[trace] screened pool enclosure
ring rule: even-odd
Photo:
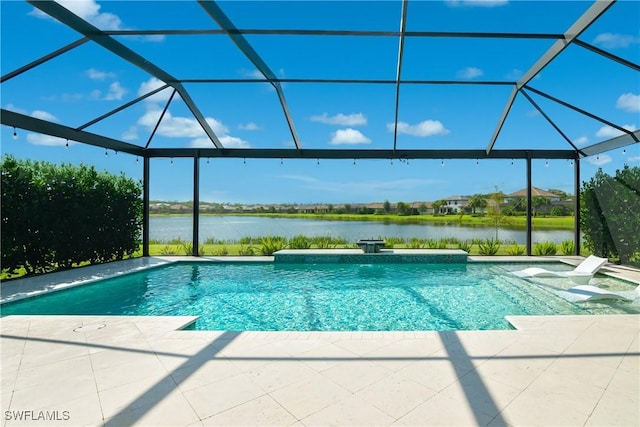
[[[64,147],[76,144],[97,147],[117,162],[139,162],[144,190],[143,255],[149,256],[149,207],[152,170],[159,158],[191,163],[190,174],[173,177],[192,188],[194,256],[198,252],[202,169],[206,163],[234,159],[251,168],[251,159],[271,159],[274,169],[284,162],[342,162],[346,168],[368,160],[405,163],[425,170],[452,162],[516,166],[511,174],[525,183],[527,226],[526,254],[532,254],[532,170],[536,162],[563,161],[572,171],[576,252],[580,251],[579,202],[582,160],[623,155],[624,164],[640,160],[640,55],[638,29],[639,1],[583,1],[561,2],[486,0],[412,1],[138,1],[100,2],[89,0],[2,2],[2,98],[3,150],[20,152],[20,143]],[[92,89],[90,82],[101,82],[103,90]]]

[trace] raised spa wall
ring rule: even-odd
[[[304,249],[300,250],[282,250],[274,253],[274,263],[309,263],[313,264],[328,263],[384,264],[401,263],[466,263],[468,255],[465,251],[457,249],[404,249],[400,250],[384,249],[376,253],[367,253],[359,249]]]

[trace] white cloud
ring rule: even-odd
[[[26,141],[34,145],[47,146],[64,146],[67,144],[67,140],[62,138],[52,136],[43,134],[32,133],[28,133],[26,137]]]
[[[631,163],[640,162],[640,156],[631,156],[626,160]]]
[[[321,115],[315,115],[310,118],[311,121],[318,122],[331,125],[348,126],[353,126],[366,125],[367,121],[366,117],[361,113],[356,113],[347,115],[340,113],[333,116],[329,116],[326,112]]]
[[[473,7],[487,7],[487,8],[504,6],[508,4],[508,0],[446,0],[447,4],[452,7],[464,6]]]
[[[613,138],[619,136],[623,134],[623,132],[610,126],[604,126],[595,133],[597,137],[609,138]],[[633,131],[637,130],[636,126],[627,124],[622,126],[625,130]]]
[[[118,30],[123,29],[122,22],[117,15],[110,13],[101,13],[100,10],[101,6],[93,0],[57,0],[58,3],[76,15],[102,30]],[[49,18],[49,16],[35,8],[31,14],[40,18]]]
[[[96,27],[102,30],[123,30],[127,29],[123,24],[120,18],[114,14],[106,12],[99,12],[102,6],[93,0],[55,0],[61,5],[79,17],[85,20]],[[29,14],[38,18],[47,19],[53,19],[49,16],[35,7]],[[164,40],[164,35],[148,35],[150,36],[139,37],[139,39],[150,41],[160,41]]]
[[[636,36],[632,35],[619,34],[615,33],[601,33],[594,39],[593,43],[609,49],[626,48],[634,44],[640,43],[640,38]]]
[[[251,131],[261,130],[262,128],[257,125],[257,124],[253,122],[249,122],[245,124],[240,124],[238,125],[238,129],[242,130]]]
[[[612,162],[612,157],[606,154],[600,154],[596,156],[591,156],[587,158],[587,161],[592,164],[596,166],[602,166]]]
[[[365,136],[359,131],[351,128],[345,129],[340,129],[333,133],[329,144],[334,145],[366,144],[371,143],[371,140]]]
[[[52,114],[45,111],[39,110],[34,110],[31,114],[32,117],[52,122],[58,122],[58,119]]]
[[[421,137],[427,137],[437,135],[445,135],[450,133],[439,120],[426,120],[414,125],[410,125],[405,122],[398,122],[397,127],[398,133],[401,133]],[[394,123],[387,123],[387,131],[394,132]]]
[[[112,79],[116,77],[115,73],[100,71],[93,68],[90,68],[90,69],[86,71],[87,76],[92,80],[96,80],[103,81],[107,79]]]
[[[573,140],[573,143],[577,146],[582,146],[586,145],[589,141],[588,137],[586,136],[581,136]]]
[[[483,75],[483,71],[481,69],[474,67],[467,67],[457,72],[457,76],[458,78],[467,79],[472,79]]]
[[[116,81],[116,82],[111,83],[109,87],[109,91],[105,96],[104,100],[122,100],[122,98],[128,91],[120,85],[120,83]]]
[[[632,93],[626,93],[621,95],[617,100],[616,104],[616,108],[629,112],[640,112],[640,96]]]
[[[161,122],[157,129],[156,134],[169,138],[188,138],[192,139],[189,144],[190,147],[213,147],[212,143],[209,139],[197,120],[187,117],[175,117],[168,110],[163,117]],[[230,148],[249,148],[250,144],[246,141],[239,138],[228,135],[229,128],[214,118],[208,117],[205,120],[219,139],[223,146]],[[151,108],[138,120],[137,124],[144,127],[149,131],[153,129],[160,118],[161,114],[160,110],[155,108]]]
[[[150,79],[142,83],[139,87],[137,92],[138,96],[142,96],[165,85],[164,82],[152,76]],[[168,87],[163,90],[155,94],[150,97],[146,98],[146,102],[164,102],[168,101],[171,95],[172,91],[172,87]],[[177,93],[176,96],[180,96]]]
[[[227,135],[218,137],[220,141],[225,148],[250,148],[250,144],[246,141],[240,138]]]
[[[137,127],[135,126],[130,126],[121,136],[122,139],[126,141],[133,141],[138,140],[139,136],[138,138]]]

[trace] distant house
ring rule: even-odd
[[[549,192],[536,187],[531,186],[531,191],[532,197],[544,197],[548,199],[552,203],[561,202],[561,197],[554,193]],[[505,201],[508,203],[520,198],[527,198],[527,189],[525,188],[513,193],[509,194],[505,196]]]
[[[446,203],[446,204],[440,208],[440,213],[458,213],[467,207],[469,200],[469,196],[464,196],[459,195],[455,196],[451,196],[443,199]]]
[[[297,208],[298,212],[301,213],[322,214],[325,214],[329,212],[329,206],[325,204],[315,204],[311,205],[299,205]]]

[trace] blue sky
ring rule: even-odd
[[[524,161],[456,160],[319,160],[202,159],[201,200],[236,203],[342,203],[384,201],[430,201],[459,194],[517,191],[526,185]],[[162,82],[90,42],[1,84],[1,107],[75,128],[159,86]],[[302,148],[354,148],[387,149],[393,148],[395,85],[282,84]],[[451,85],[401,85],[397,143],[399,149],[427,148],[486,149],[511,90],[509,86]],[[268,35],[246,35],[246,39],[279,78],[395,79],[398,50],[397,37],[327,37]],[[411,79],[482,81],[517,81],[551,45],[553,40],[433,38],[405,38],[402,78]],[[640,77],[636,71],[573,44],[541,72],[529,85],[633,131],[640,126]],[[409,1],[407,31],[452,31],[564,33],[592,2],[459,1]],[[275,91],[266,81],[240,84],[184,84],[225,148],[290,148],[294,145]],[[222,2],[217,3],[238,28],[368,30],[399,31],[401,1]],[[180,79],[229,78],[263,78],[226,35],[192,36],[116,36],[117,40]],[[102,30],[219,28],[195,1],[110,1],[78,0],[60,3]],[[1,1],[1,66],[3,75],[82,37],[21,1]],[[143,164],[134,157],[66,141],[17,129],[18,139],[12,139],[13,128],[1,127],[2,152],[21,158],[86,164],[141,180]],[[579,39],[635,63],[640,63],[640,1],[618,1]],[[527,148],[566,149],[570,147],[523,96],[518,95],[494,149]],[[144,147],[170,96],[170,88],[85,129]],[[150,147],[212,147],[207,138],[179,96],[174,97]],[[532,93],[533,98],[577,146],[587,146],[618,135],[619,131]],[[151,162],[151,199],[186,200],[192,199],[192,159],[156,159]],[[536,160],[533,164],[533,185],[573,193],[573,166],[565,160]],[[587,180],[600,167],[610,174],[625,164],[640,166],[640,148],[636,145],[582,160],[582,180]]]

